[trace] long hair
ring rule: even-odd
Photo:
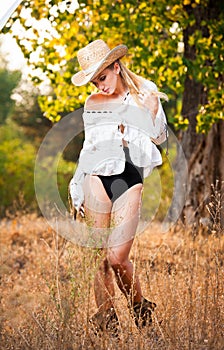
[[[130,93],[138,104],[140,104],[139,96],[141,93],[141,87],[144,82],[144,78],[134,73],[130,70],[120,61],[118,61],[121,70],[120,73],[121,77],[128,88],[130,92]],[[154,95],[164,99],[168,102],[168,97],[165,93],[158,91],[153,90],[150,92]]]

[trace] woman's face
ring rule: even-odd
[[[120,68],[119,64],[115,62],[114,65],[113,69],[109,68],[107,68],[100,73],[92,82],[97,88],[99,90],[104,94],[107,95],[112,95],[115,91],[117,87],[118,83],[118,79],[120,78],[119,74],[120,72]]]

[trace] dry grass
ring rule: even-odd
[[[139,333],[129,315],[124,298],[116,288],[116,306],[122,330],[121,339],[117,341],[104,334],[100,337],[96,337],[89,327],[88,318],[96,310],[93,293],[94,261],[95,251],[76,246],[55,235],[43,219],[30,216],[26,216],[9,221],[3,220],[0,225],[1,235],[0,293],[1,298],[0,309],[0,349],[30,349],[34,350],[57,349],[69,350],[76,349],[154,349],[183,349],[202,350],[209,349],[220,350],[224,348],[224,288],[223,283],[224,239],[223,235],[204,235],[200,233],[196,236],[180,228],[162,235],[156,224],[136,238],[132,251],[131,257],[140,276],[144,296],[157,303],[152,328]]]

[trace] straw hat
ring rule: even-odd
[[[87,83],[95,77],[113,62],[127,54],[128,50],[125,45],[119,45],[111,50],[108,46],[103,40],[99,39],[92,42],[83,48],[79,50],[77,55],[78,61],[82,69],[81,71],[73,75],[71,80],[74,85],[79,86],[85,85]]]

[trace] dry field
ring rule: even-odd
[[[0,269],[0,350],[15,349],[49,350],[96,349],[134,349],[165,349],[220,350],[224,348],[224,235],[207,235],[201,232],[196,236],[180,227],[166,233],[161,233],[158,225],[154,224],[145,232],[136,238],[131,254],[131,258],[140,276],[144,296],[157,304],[152,327],[141,332],[136,329],[127,309],[126,302],[121,292],[117,288],[115,303],[121,326],[121,335],[119,340],[115,340],[105,333],[98,337],[93,333],[88,321],[90,315],[96,311],[93,293],[94,259],[97,252],[93,250],[79,247],[57,236],[41,217],[25,216],[9,220],[1,220],[0,227],[1,262]]]

